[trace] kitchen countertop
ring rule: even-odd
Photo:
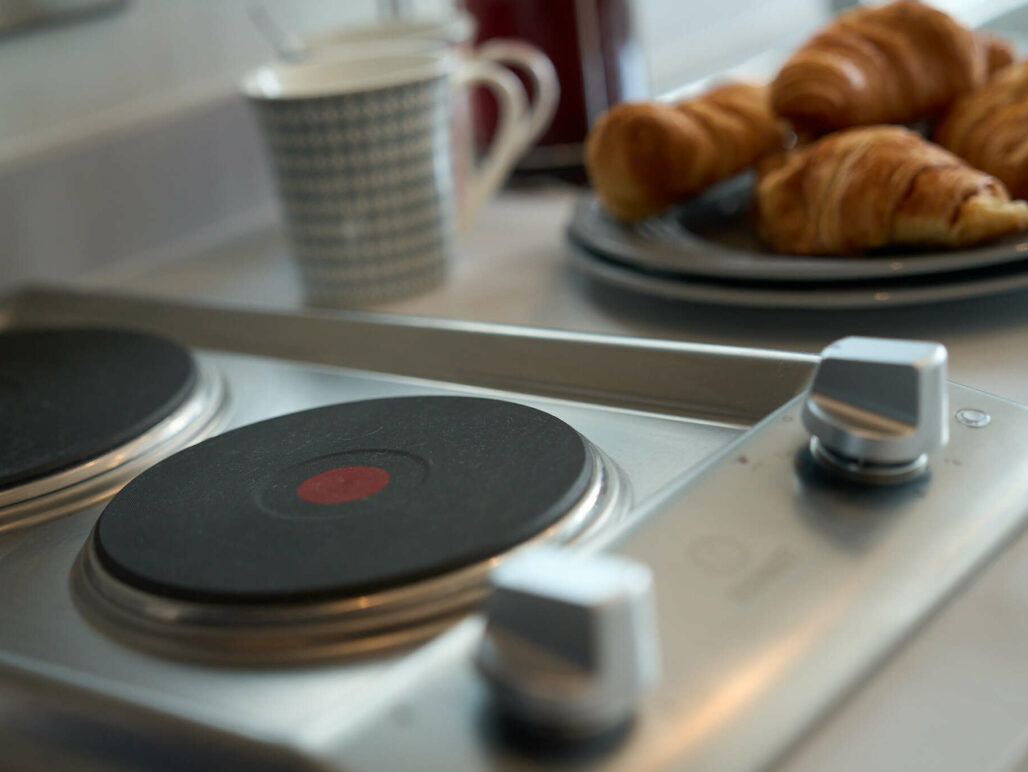
[[[561,184],[538,184],[511,189],[487,206],[464,239],[447,285],[415,298],[374,306],[374,310],[416,315],[778,349],[817,352],[833,340],[850,334],[931,339],[945,343],[950,353],[950,376],[959,382],[1028,404],[1028,290],[944,304],[842,311],[745,309],[658,299],[603,285],[573,270],[563,232],[580,189]],[[281,226],[269,218],[243,235],[193,248],[160,261],[137,261],[114,266],[85,279],[89,285],[198,301],[282,309],[302,308],[302,295]]]

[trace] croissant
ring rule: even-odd
[[[764,155],[781,150],[789,129],[769,108],[766,87],[744,84],[730,84],[715,89],[700,97],[677,104],[639,103],[618,105],[601,116],[591,131],[586,144],[586,169],[597,195],[611,213],[619,219],[630,222],[658,213],[673,204],[743,170]]]
[[[816,255],[848,255],[887,245],[933,245],[961,247],[987,241],[1028,228],[1028,202],[1012,201],[1000,181],[971,167],[952,154],[900,126],[877,126],[851,129],[833,134],[788,155],[780,165],[767,167],[758,179],[755,192],[755,209],[758,234],[775,252]]]
[[[1028,60],[1008,67],[998,73],[982,88],[959,99],[936,128],[935,140],[976,167],[1000,179],[1016,197],[1028,197],[1028,78]]]
[[[899,0],[884,6],[860,8],[842,14],[788,59],[771,85],[772,108],[802,129],[823,133],[845,127],[883,123],[908,123],[944,110],[954,98],[983,84],[988,74],[990,46],[985,38],[966,28],[947,15],[914,0]],[[995,57],[1003,57],[997,42]]]
[[[1015,49],[1010,42],[1000,37],[984,32],[979,32],[979,37],[983,42],[986,48],[987,68],[990,75],[1014,62],[1016,58]]]

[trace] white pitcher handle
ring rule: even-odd
[[[497,128],[488,150],[472,172],[467,189],[467,193],[459,214],[459,228],[465,230],[482,207],[503,183],[529,142],[529,119],[525,90],[516,76],[509,70],[495,62],[476,58],[464,63],[458,72],[456,82],[458,86],[482,85],[494,93],[498,107],[498,117]]]
[[[533,99],[528,114],[528,135],[525,150],[537,141],[549,127],[557,110],[560,94],[558,75],[550,59],[538,48],[523,41],[512,39],[492,39],[481,45],[474,53],[477,58],[493,61],[509,66],[517,67],[526,74],[532,87]]]

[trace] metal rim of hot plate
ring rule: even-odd
[[[320,602],[247,605],[216,604],[159,597],[129,586],[106,570],[97,556],[92,532],[72,569],[72,595],[81,613],[96,627],[112,637],[139,648],[170,657],[215,664],[258,665],[290,664],[362,655],[415,643],[437,634],[464,615],[487,594],[487,577],[490,570],[514,550],[434,578],[367,595]],[[629,486],[617,466],[596,448],[586,442],[592,469],[590,483],[581,498],[561,519],[523,545],[549,542],[582,544],[622,519],[630,504]]]
[[[227,420],[229,395],[222,375],[198,362],[196,384],[184,402],[167,417],[131,441],[89,461],[60,472],[0,492],[0,531],[41,523],[82,509],[110,498],[134,477],[160,460],[217,432]]]

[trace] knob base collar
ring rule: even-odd
[[[927,469],[927,455],[923,454],[910,461],[898,463],[874,463],[852,458],[839,454],[825,446],[816,436],[810,440],[810,452],[814,459],[823,467],[848,479],[865,484],[892,485],[904,483],[921,475]]]

